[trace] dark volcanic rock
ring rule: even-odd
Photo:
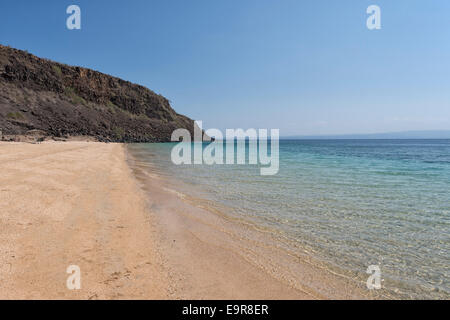
[[[131,142],[161,142],[170,141],[171,133],[178,128],[187,128],[192,134],[194,124],[192,120],[175,112],[166,98],[144,87],[89,69],[70,66],[39,58],[23,51],[0,45],[0,128],[4,135],[25,135],[32,130],[39,130],[49,136],[61,137],[72,136],[91,136],[100,141]]]

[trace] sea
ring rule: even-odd
[[[186,165],[175,165],[171,160],[171,150],[177,143],[129,144],[128,151],[141,161],[147,162],[160,173],[179,182],[172,186],[179,192],[204,201],[213,209],[211,215],[219,210],[224,214],[249,222],[286,241],[304,249],[332,269],[337,268],[360,280],[369,277],[374,265],[380,272],[382,297],[410,299],[450,299],[450,140],[279,140],[279,170],[277,174],[265,176],[260,174],[260,165]]]

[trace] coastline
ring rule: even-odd
[[[301,259],[278,247],[267,234],[251,226],[228,219],[186,199],[183,195],[169,187],[166,177],[144,169],[146,165],[133,158],[125,145],[73,141],[69,142],[45,142],[38,145],[22,143],[0,143],[0,165],[4,174],[0,180],[1,203],[0,262],[1,299],[359,299],[372,298],[350,282],[323,269],[307,256]],[[79,265],[81,272],[81,290],[67,290],[66,283],[68,276],[66,270],[69,265]]]
[[[313,257],[311,253],[303,251],[299,247],[294,250],[260,226],[228,215],[225,210],[219,210],[202,199],[192,197],[189,191],[189,186],[180,187],[181,181],[160,171],[147,159],[143,161],[127,147],[127,161],[147,199],[149,213],[155,225],[157,243],[163,253],[171,279],[176,281],[171,283],[170,298],[181,299],[339,299],[378,299],[382,297],[364,287],[366,278],[361,282],[347,276],[337,269],[333,270]]]

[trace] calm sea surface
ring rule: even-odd
[[[450,298],[450,140],[300,140],[294,141],[280,141],[280,170],[276,176],[261,176],[258,165],[173,165],[170,159],[170,151],[175,144],[133,144],[128,146],[131,153],[140,160],[152,163],[163,174],[180,180],[179,190],[207,200],[219,208],[226,208],[226,213],[250,221],[287,238],[312,252],[317,259],[355,274],[365,275],[368,265],[378,265],[382,271],[383,289],[395,296],[410,298]]]

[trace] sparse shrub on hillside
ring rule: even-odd
[[[30,99],[29,98],[26,94],[27,93],[24,93],[23,100],[25,104],[26,105],[30,105],[31,103]]]
[[[74,89],[70,87],[66,87],[64,92],[66,96],[70,98],[74,104],[81,104],[86,105],[86,100],[81,97],[77,95]]]
[[[24,119],[24,117],[22,113],[18,112],[9,112],[6,116],[6,117],[11,119],[18,120]]]
[[[115,114],[117,110],[118,109],[119,109],[113,102],[109,101],[107,102],[107,106],[111,112],[111,113]]]
[[[125,133],[123,129],[119,127],[115,127],[114,126],[113,133],[119,141],[123,139],[124,133]]]
[[[60,67],[56,65],[53,65],[52,68],[55,73],[59,76],[63,75],[62,74],[62,71]]]

